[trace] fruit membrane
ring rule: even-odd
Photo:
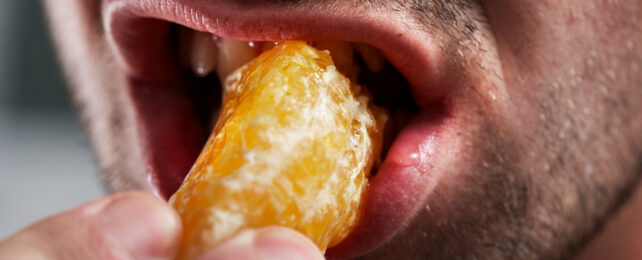
[[[220,116],[209,139],[181,187],[171,198],[170,202],[180,215],[184,231],[179,259],[193,259],[243,229],[275,225],[288,227],[300,232],[309,238],[323,251],[344,239],[359,218],[361,200],[367,187],[368,176],[373,166],[378,163],[382,140],[382,127],[388,117],[382,110],[370,104],[368,96],[358,85],[353,84],[336,69],[329,52],[317,50],[301,41],[287,41],[264,53],[237,70],[224,81],[224,95]]]

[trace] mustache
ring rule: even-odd
[[[263,0],[259,1],[253,0],[231,0],[235,3],[242,6],[253,6],[262,5],[267,7],[300,8],[326,10],[333,10],[341,6],[369,10],[379,10],[392,11],[402,15],[411,16],[427,25],[448,24],[457,24],[464,23],[468,20],[477,20],[484,16],[480,11],[481,4],[479,0]]]
[[[264,0],[260,1],[252,0],[235,0],[234,2],[240,5],[251,6],[262,5],[266,7],[289,8],[302,8],[323,11],[331,11],[340,8],[350,8],[362,11],[372,11],[384,13],[391,13],[411,20],[414,24],[409,24],[410,29],[426,32],[436,33],[447,36],[455,42],[478,43],[479,39],[474,35],[481,30],[489,30],[488,24],[482,4],[479,0]]]

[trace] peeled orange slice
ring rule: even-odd
[[[338,72],[328,51],[318,51],[304,42],[292,41],[283,43],[264,53],[229,76],[224,85],[224,98],[220,116],[211,136],[183,184],[170,200],[182,219],[184,230],[182,246],[179,259],[192,259],[243,229],[273,225],[285,226],[296,230],[310,238],[322,251],[339,242],[348,234],[359,216],[360,201],[367,186],[367,175],[378,159],[382,140],[382,126],[386,118],[385,114],[373,113],[366,95],[360,92],[360,88]]]

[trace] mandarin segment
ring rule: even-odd
[[[358,217],[361,198],[367,185],[367,175],[379,157],[382,135],[381,126],[387,117],[380,113],[375,114],[368,107],[368,98],[360,89],[337,71],[328,52],[316,50],[303,42],[289,41],[264,53],[229,76],[224,85],[224,98],[220,116],[211,136],[183,184],[169,201],[182,218],[184,233],[179,259],[193,259],[242,229],[278,225],[295,229],[310,238],[322,251],[339,242],[348,234]]]

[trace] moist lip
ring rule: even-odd
[[[215,72],[207,75],[199,75],[184,59],[185,51],[181,49],[179,34],[185,32],[187,28],[171,23],[167,43],[173,60],[183,64],[179,66],[173,66],[165,69],[165,74],[176,74],[178,81],[171,83],[178,86],[169,89],[177,90],[183,90],[182,95],[175,92],[171,94],[184,96],[192,105],[192,109],[178,108],[183,111],[192,111],[196,118],[181,115],[182,124],[187,123],[195,126],[185,128],[182,132],[189,132],[192,137],[190,148],[189,157],[181,156],[180,168],[171,171],[172,180],[168,180],[166,176],[160,177],[157,184],[163,187],[161,194],[167,198],[177,190],[178,181],[188,173],[179,174],[180,169],[185,169],[186,162],[193,162],[194,157],[202,148],[195,143],[205,144],[205,139],[203,135],[211,132],[221,106],[222,98],[222,87],[221,80]],[[384,108],[390,113],[389,119],[386,125],[383,143],[382,160],[399,132],[419,110],[418,105],[413,100],[409,84],[400,72],[388,62],[380,69],[375,72],[369,69],[361,54],[354,52],[354,57],[348,57],[354,60],[359,68],[357,83],[366,89],[377,106]],[[253,48],[257,48],[257,55],[262,52],[258,50],[267,42],[249,42]],[[157,169],[159,164],[164,168],[170,167],[164,162],[151,162],[152,167]],[[170,161],[174,168],[178,165],[176,161]],[[373,168],[371,175],[376,174],[378,168]],[[148,90],[144,93],[156,91],[163,92],[162,90]],[[145,98],[149,101],[150,94]],[[151,122],[146,122],[147,128]],[[132,89],[141,89],[140,86]],[[143,104],[150,102],[137,102]],[[199,121],[196,125],[194,120]],[[211,38],[218,38],[216,35]]]
[[[173,187],[167,183],[174,181],[187,172],[198,152],[189,153],[191,142],[184,142],[176,147],[169,146],[187,132],[202,133],[189,136],[194,139],[205,138],[208,133],[204,129],[196,108],[188,97],[190,92],[180,87],[184,80],[178,68],[171,69],[178,63],[170,50],[171,22],[194,29],[238,40],[279,41],[286,39],[313,40],[339,39],[345,41],[367,43],[382,50],[390,63],[401,72],[410,83],[410,89],[419,111],[401,131],[391,146],[385,159],[377,173],[372,179],[364,204],[364,213],[356,227],[344,241],[327,251],[327,256],[333,258],[346,258],[359,256],[379,246],[396,233],[417,209],[420,201],[435,185],[440,172],[431,172],[438,153],[446,143],[442,141],[453,137],[455,126],[448,123],[450,116],[446,100],[460,86],[449,86],[439,67],[441,55],[430,38],[395,27],[403,23],[390,17],[364,16],[355,17],[352,13],[342,9],[332,13],[317,13],[304,9],[298,9],[285,13],[279,9],[240,5],[235,2],[219,1],[208,2],[180,0],[170,2],[158,0],[141,1],[125,0],[106,0],[102,9],[107,36],[118,62],[133,81],[128,87],[136,107],[141,143],[150,169],[152,186],[158,188],[158,193],[167,196],[175,189],[182,179]],[[174,155],[185,158],[176,163],[169,173],[159,171],[158,165],[172,161],[169,157]],[[171,103],[186,104],[180,111],[159,108]],[[185,119],[185,126],[162,122],[178,122]],[[147,92],[165,93],[149,95],[155,98],[148,98]],[[156,122],[156,117],[165,117],[160,123]],[[180,97],[170,101],[163,98]],[[150,43],[160,43],[150,48]]]

